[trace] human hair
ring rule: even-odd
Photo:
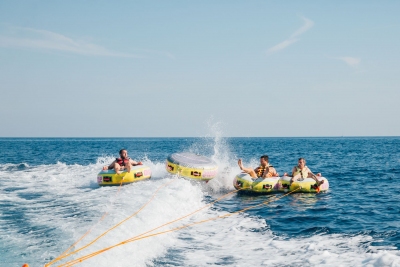
[[[120,156],[123,151],[128,151],[125,149],[121,149],[119,152]]]
[[[269,159],[268,155],[263,155],[259,158],[261,159],[261,158],[267,161],[268,163]]]
[[[306,162],[305,158],[299,158],[298,161],[303,160],[305,161],[303,162]]]

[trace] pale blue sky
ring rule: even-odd
[[[219,123],[223,136],[400,136],[400,93],[400,1],[228,1],[0,1],[0,12],[0,137],[134,137],[205,136],[211,132],[209,124]]]

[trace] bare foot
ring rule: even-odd
[[[317,185],[318,187],[325,182],[323,181],[325,180],[320,180],[322,181],[318,181]]]
[[[244,166],[243,168],[242,160],[240,158],[238,161],[238,164],[241,170],[243,170]]]

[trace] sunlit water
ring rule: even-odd
[[[236,159],[242,158],[246,166],[256,167],[261,154],[268,154],[278,173],[289,172],[300,157],[306,157],[308,167],[315,172],[320,172],[329,180],[330,188],[326,194],[292,194],[277,200],[281,195],[252,195],[235,193],[189,217],[159,229],[153,233],[227,214],[268,201],[272,202],[239,214],[198,224],[190,227],[124,244],[85,260],[76,266],[215,266],[219,265],[238,266],[400,266],[400,183],[400,137],[377,138],[228,138],[212,137],[206,138],[64,139],[0,139],[0,266],[21,266],[24,262],[34,266],[42,266],[57,257],[89,230],[89,234],[72,249],[77,250],[102,234],[108,229],[136,212],[149,201],[158,188],[164,185],[154,196],[153,200],[135,216],[85,249],[51,266],[57,266],[124,241],[197,210],[219,197],[234,190],[232,182],[239,170]],[[96,177],[102,166],[111,162],[121,148],[127,148],[131,158],[141,161],[152,169],[153,177],[149,180],[120,187],[98,187]],[[170,175],[165,170],[165,160],[171,152],[193,152],[213,158],[219,165],[219,175],[207,184],[193,182]],[[107,211],[107,217],[99,221]]]

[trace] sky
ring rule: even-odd
[[[208,135],[217,129],[220,135],[230,137],[375,136],[400,136],[400,1],[238,1],[230,0],[208,1],[57,1],[43,0],[17,1],[5,0],[0,3],[0,137],[200,137]]]

